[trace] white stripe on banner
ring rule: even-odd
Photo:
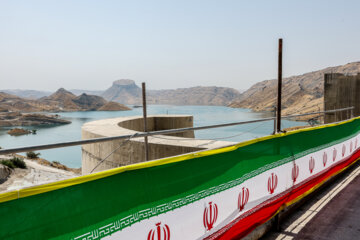
[[[348,158],[359,146],[359,135],[340,143],[336,144],[301,157],[295,160],[265,171],[247,180],[240,185],[233,187],[197,201],[176,209],[142,221],[114,233],[103,239],[129,239],[162,240],[202,239],[222,228],[230,222],[241,215],[246,215],[254,211],[271,198],[278,197],[284,194],[288,191],[295,185],[301,184],[326,171]],[[96,239],[92,232],[83,235],[77,239]],[[107,226],[103,226],[102,231],[108,232]]]

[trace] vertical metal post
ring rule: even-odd
[[[277,110],[276,106],[274,106],[274,118],[275,116],[274,121],[274,130],[273,134],[274,134],[278,131],[276,129],[277,125],[276,122]]]
[[[283,46],[281,37],[279,40],[278,51],[278,88],[277,107],[277,125],[276,132],[281,132],[281,103],[282,85],[282,44]]]
[[[351,111],[351,118],[355,117],[354,116],[353,112],[353,108],[349,111]]]
[[[145,82],[143,82],[142,85],[142,96],[143,114],[144,128],[144,132],[147,132],[147,114],[146,97],[146,93]],[[145,160],[148,161],[149,159],[148,142],[148,138],[146,135],[144,138],[145,156]]]
[[[337,113],[339,112],[335,111],[335,122],[339,121],[337,120],[337,116],[338,114]],[[334,111],[336,109],[334,105]]]

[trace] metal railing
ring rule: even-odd
[[[6,149],[0,149],[0,154],[8,154],[25,152],[43,150],[81,145],[88,144],[117,140],[123,140],[131,138],[138,138],[146,136],[160,135],[176,133],[196,130],[200,130],[216,128],[233,126],[268,121],[277,119],[274,117],[267,117],[269,118],[257,119],[248,121],[236,122],[229,123],[204,126],[196,127],[183,128],[164,130],[157,131],[141,132],[131,135],[126,135],[111,137],[96,138],[92,139],[72,141],[58,143],[39,145],[33,146],[12,148]],[[294,118],[304,116],[320,114],[331,113],[342,111],[353,110],[355,107],[346,107],[348,108],[336,109],[332,110],[315,112],[311,113],[298,114],[294,115],[283,116],[280,118],[285,119]]]

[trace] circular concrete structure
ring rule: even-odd
[[[140,162],[145,161],[144,138],[134,138],[129,141],[125,140],[117,140],[92,144],[82,145],[82,174],[86,174]],[[203,140],[195,139],[193,130],[181,133],[155,136],[148,137],[149,159],[151,160],[212,148],[216,148],[233,144],[232,142],[217,141],[211,140]],[[132,135],[143,130],[143,120],[142,116],[136,116],[132,117],[124,117],[100,120],[85,123],[82,128],[82,139],[87,139],[103,137],[108,137],[126,135]],[[193,117],[189,115],[154,115],[147,118],[148,131],[155,131],[189,127],[193,127]],[[105,158],[106,158],[100,165],[99,163]]]

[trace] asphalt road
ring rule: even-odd
[[[309,240],[313,239],[322,240],[347,240],[360,239],[360,164],[358,164],[348,171],[330,185],[323,189],[314,197],[281,223],[281,232],[270,232],[261,239],[265,240],[288,240],[292,239],[297,240]]]

